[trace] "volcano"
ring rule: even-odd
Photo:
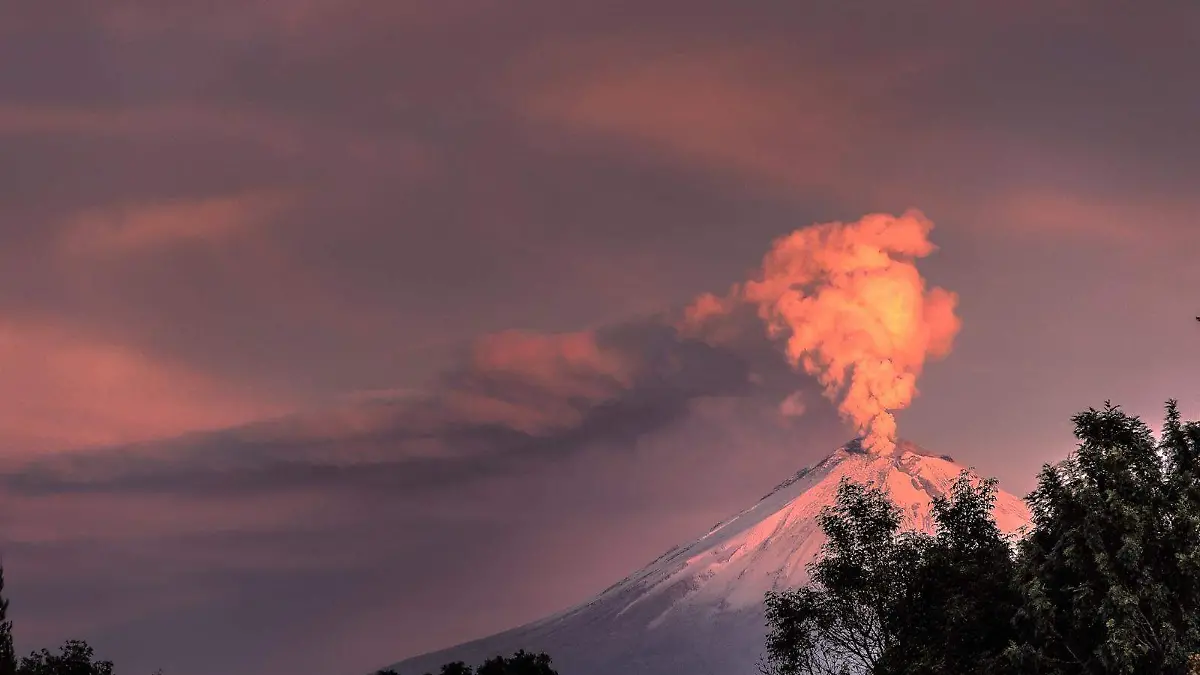
[[[948,456],[932,454],[905,440],[887,454],[868,452],[856,441],[841,447],[817,463],[798,471],[750,508],[718,524],[696,541],[672,548],[645,567],[603,591],[588,602],[530,624],[461,645],[405,660],[393,666],[401,675],[437,673],[441,665],[454,660],[475,664],[498,654],[508,655],[519,649],[549,652],[562,675],[755,675],[765,642],[764,596],[767,591],[799,586],[808,582],[807,566],[817,557],[825,539],[816,519],[824,507],[833,503],[841,479],[884,486],[904,515],[904,528],[933,532],[932,497],[945,495],[964,467]],[[994,510],[997,525],[1007,533],[1017,532],[1031,517],[1023,500],[1000,490]]]

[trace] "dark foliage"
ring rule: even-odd
[[[437,675],[559,675],[552,667],[552,658],[544,653],[532,653],[520,650],[510,657],[496,656],[487,660],[476,669],[461,661],[444,664]],[[380,670],[374,675],[399,675],[395,670]]]
[[[56,655],[44,649],[22,658],[17,671],[18,675],[113,675],[113,664],[108,661],[94,661],[94,651],[86,642],[71,640],[64,644]]]
[[[0,567],[0,675],[114,675],[113,662],[96,660],[93,648],[86,641],[68,640],[56,654],[44,649],[33,653],[17,662],[13,655],[12,624],[7,618],[8,602],[3,593],[4,587],[3,567]],[[486,661],[476,669],[462,662],[446,663],[440,670],[439,675],[559,675],[553,668],[551,657],[544,653],[532,653],[521,650],[509,657],[497,656]],[[374,675],[400,675],[395,669],[378,670]],[[153,675],[163,675],[161,669]]]
[[[953,486],[948,496],[936,499],[932,508],[938,532],[935,536],[900,531],[901,515],[880,488],[842,482],[834,505],[823,512],[819,521],[828,538],[821,559],[810,568],[812,586],[767,595],[767,617],[770,630],[763,672],[781,675],[930,674],[988,673],[1009,643],[1009,622],[1017,602],[1010,547],[989,514],[995,498],[995,481],[974,485],[965,473]]]
[[[1016,620],[1022,636],[1010,651],[1013,658],[1027,672],[1054,674],[1121,674],[1157,673],[1185,675],[1190,655],[1200,652],[1200,425],[1182,423],[1174,401],[1168,403],[1162,438],[1157,443],[1146,424],[1111,405],[1083,412],[1074,418],[1079,447],[1066,461],[1043,469],[1030,500],[1034,529],[1021,547],[1019,579],[1024,598]]]
[[[473,675],[473,669],[462,661],[444,664],[439,672],[439,675]]]
[[[761,672],[782,675],[848,675],[872,673],[885,654],[896,645],[906,591],[928,540],[918,535],[900,532],[901,515],[880,488],[843,481],[839,486],[836,503],[824,510],[818,520],[828,539],[824,547],[822,559],[810,567],[812,586],[767,595],[766,614],[770,631],[767,642],[767,661],[760,666]]]
[[[76,640],[68,640],[55,654],[45,649],[35,652],[17,662],[13,653],[12,621],[7,619],[8,600],[3,594],[4,584],[3,566],[0,566],[0,675],[113,675],[114,670],[112,662],[95,659],[94,650],[87,642]],[[162,671],[158,670],[152,675],[163,675]]]
[[[769,633],[764,671],[781,675],[946,675],[955,674],[1112,675],[1200,675],[1200,522],[1200,424],[1182,422],[1175,402],[1168,402],[1162,436],[1157,441],[1144,422],[1111,405],[1074,416],[1079,448],[1060,464],[1043,468],[1028,502],[1033,516],[1029,531],[1014,549],[998,530],[991,515],[996,482],[972,483],[964,474],[934,506],[935,536],[900,533],[898,512],[878,488],[842,484],[836,504],[822,514],[821,525],[830,540],[812,569],[810,587],[767,595]]]
[[[476,671],[475,675],[559,675],[551,666],[551,658],[545,653],[532,654],[522,650],[517,652],[512,657],[506,658],[498,656],[484,662]]]
[[[12,633],[12,622],[6,617],[9,603],[4,594],[4,578],[2,565],[0,568],[0,675],[15,675],[17,666]]]
[[[1011,542],[1002,534],[992,518],[996,489],[996,480],[974,481],[964,472],[944,497],[935,497],[932,507],[937,533],[921,548],[922,556],[903,595],[898,611],[897,640],[884,656],[875,672],[900,675],[980,675],[1003,672],[1003,654],[1014,634],[1011,619],[1020,604],[1020,592],[1016,587]]]

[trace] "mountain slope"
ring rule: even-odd
[[[673,675],[677,673],[704,675],[751,675],[764,647],[763,597],[767,591],[806,584],[807,566],[819,552],[825,538],[815,520],[824,506],[833,503],[841,478],[887,486],[894,502],[903,509],[907,528],[932,531],[931,498],[946,493],[963,468],[948,457],[932,455],[904,440],[888,455],[866,453],[856,444],[847,445],[788,479],[750,508],[721,523],[693,543],[673,549],[584,604],[533,623],[469,643],[406,660],[395,666],[402,675],[420,675],[454,659],[476,664],[488,657],[523,649],[549,652],[563,675]],[[1000,529],[1012,533],[1028,522],[1029,512],[1020,499],[1000,491],[994,512]]]

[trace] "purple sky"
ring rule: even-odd
[[[1188,3],[1028,2],[791,2],[487,0],[215,0],[211,3],[53,0],[4,6],[0,15],[0,156],[0,540],[21,651],[85,637],[126,674],[164,668],[169,675],[348,675],[527,621],[580,601],[756,499],[789,474],[854,435],[764,336],[733,348],[682,340],[664,318],[704,292],[722,293],[757,267],[775,238],[809,224],[919,208],[934,222],[938,251],[918,264],[929,283],[957,292],[962,326],[949,357],[927,364],[914,405],[899,414],[900,434],[1027,492],[1038,466],[1071,450],[1070,414],[1110,399],[1156,423],[1167,397],[1200,418],[1200,223],[1199,8]],[[810,394],[804,416],[781,419],[777,403],[795,388]]]

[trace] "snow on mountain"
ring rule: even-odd
[[[932,532],[931,499],[946,492],[964,468],[947,456],[935,456],[904,440],[892,452],[884,455],[866,452],[856,443],[848,444],[786,480],[752,507],[719,524],[691,544],[674,547],[642,569],[615,584],[586,603],[527,625],[448,649],[408,659],[394,666],[402,675],[436,673],[441,664],[458,659],[474,665],[496,654],[510,654],[518,649],[549,652],[562,675],[753,675],[766,638],[763,604],[765,592],[806,584],[807,569],[825,541],[816,519],[823,507],[832,503],[842,478],[886,486],[894,502],[904,510],[905,527]],[[1015,532],[1029,521],[1029,512],[1019,497],[1000,491],[993,514],[1004,532]]]

